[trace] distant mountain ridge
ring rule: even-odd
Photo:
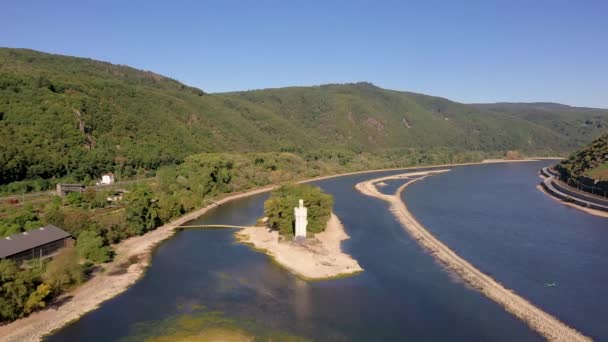
[[[532,107],[540,109],[549,109],[547,110],[556,109],[562,109],[585,110],[602,110],[602,108],[597,108],[581,106],[573,106],[559,103],[551,102],[497,102],[495,103],[472,103],[469,105],[482,106],[511,106],[515,107],[519,106],[522,108],[530,108]]]
[[[536,155],[563,155],[589,142],[608,128],[608,110],[568,108],[521,104],[484,104],[468,105],[433,96],[383,89],[369,83],[333,84],[310,87],[293,87],[211,94],[155,73],[88,59],[49,54],[25,49],[0,48],[0,184],[27,179],[70,176],[78,180],[86,180],[108,170],[129,175],[141,169],[154,169],[164,164],[180,162],[188,155],[203,152],[289,151],[299,153],[321,153],[326,150],[345,151],[349,153],[410,150],[427,151],[439,149],[500,154],[510,149]]]
[[[498,103],[494,104],[476,104],[475,107],[490,111],[512,115],[537,124],[547,128],[560,135],[572,141],[575,146],[581,146],[587,144],[595,138],[608,131],[608,109],[602,109],[582,107],[575,107],[553,103],[532,103],[528,104],[514,103]]]

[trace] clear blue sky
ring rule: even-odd
[[[462,102],[529,101],[550,101],[574,105],[608,107],[608,1],[563,0],[395,1],[262,1],[162,1],[57,1],[3,0],[0,9],[0,46],[31,48],[48,52],[94,58],[157,72],[210,92],[329,83],[368,81],[385,88],[413,91],[445,97]]]

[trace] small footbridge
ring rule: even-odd
[[[217,224],[208,224],[206,225],[182,225],[177,227],[177,228],[190,229],[241,229],[253,227],[251,226],[229,225]]]

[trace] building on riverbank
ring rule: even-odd
[[[72,244],[73,240],[71,235],[58,227],[50,225],[16,234],[0,239],[0,259],[9,259],[19,264],[32,259],[45,259],[54,256],[63,248]]]
[[[73,192],[84,192],[86,187],[82,184],[57,184],[56,187],[56,192],[58,196],[66,196],[68,193]]]
[[[107,174],[103,174],[100,181],[96,183],[98,184],[96,185],[109,185],[114,184],[115,180],[113,173],[105,173]]]

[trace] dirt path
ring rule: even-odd
[[[509,312],[526,323],[532,328],[550,341],[591,341],[591,339],[563,323],[556,318],[540,309],[519,295],[503,286],[458,255],[434,236],[420,224],[408,210],[405,204],[401,199],[401,193],[407,186],[414,182],[425,178],[426,176],[450,170],[437,170],[428,172],[424,176],[421,172],[377,178],[359,183],[355,187],[363,194],[381,199],[390,203],[390,210],[400,222],[406,231],[422,246],[426,249],[439,261],[462,278],[467,283],[503,307]],[[409,176],[423,176],[419,178],[410,180],[399,188],[394,195],[386,195],[379,192],[374,184],[389,179],[407,178]]]

